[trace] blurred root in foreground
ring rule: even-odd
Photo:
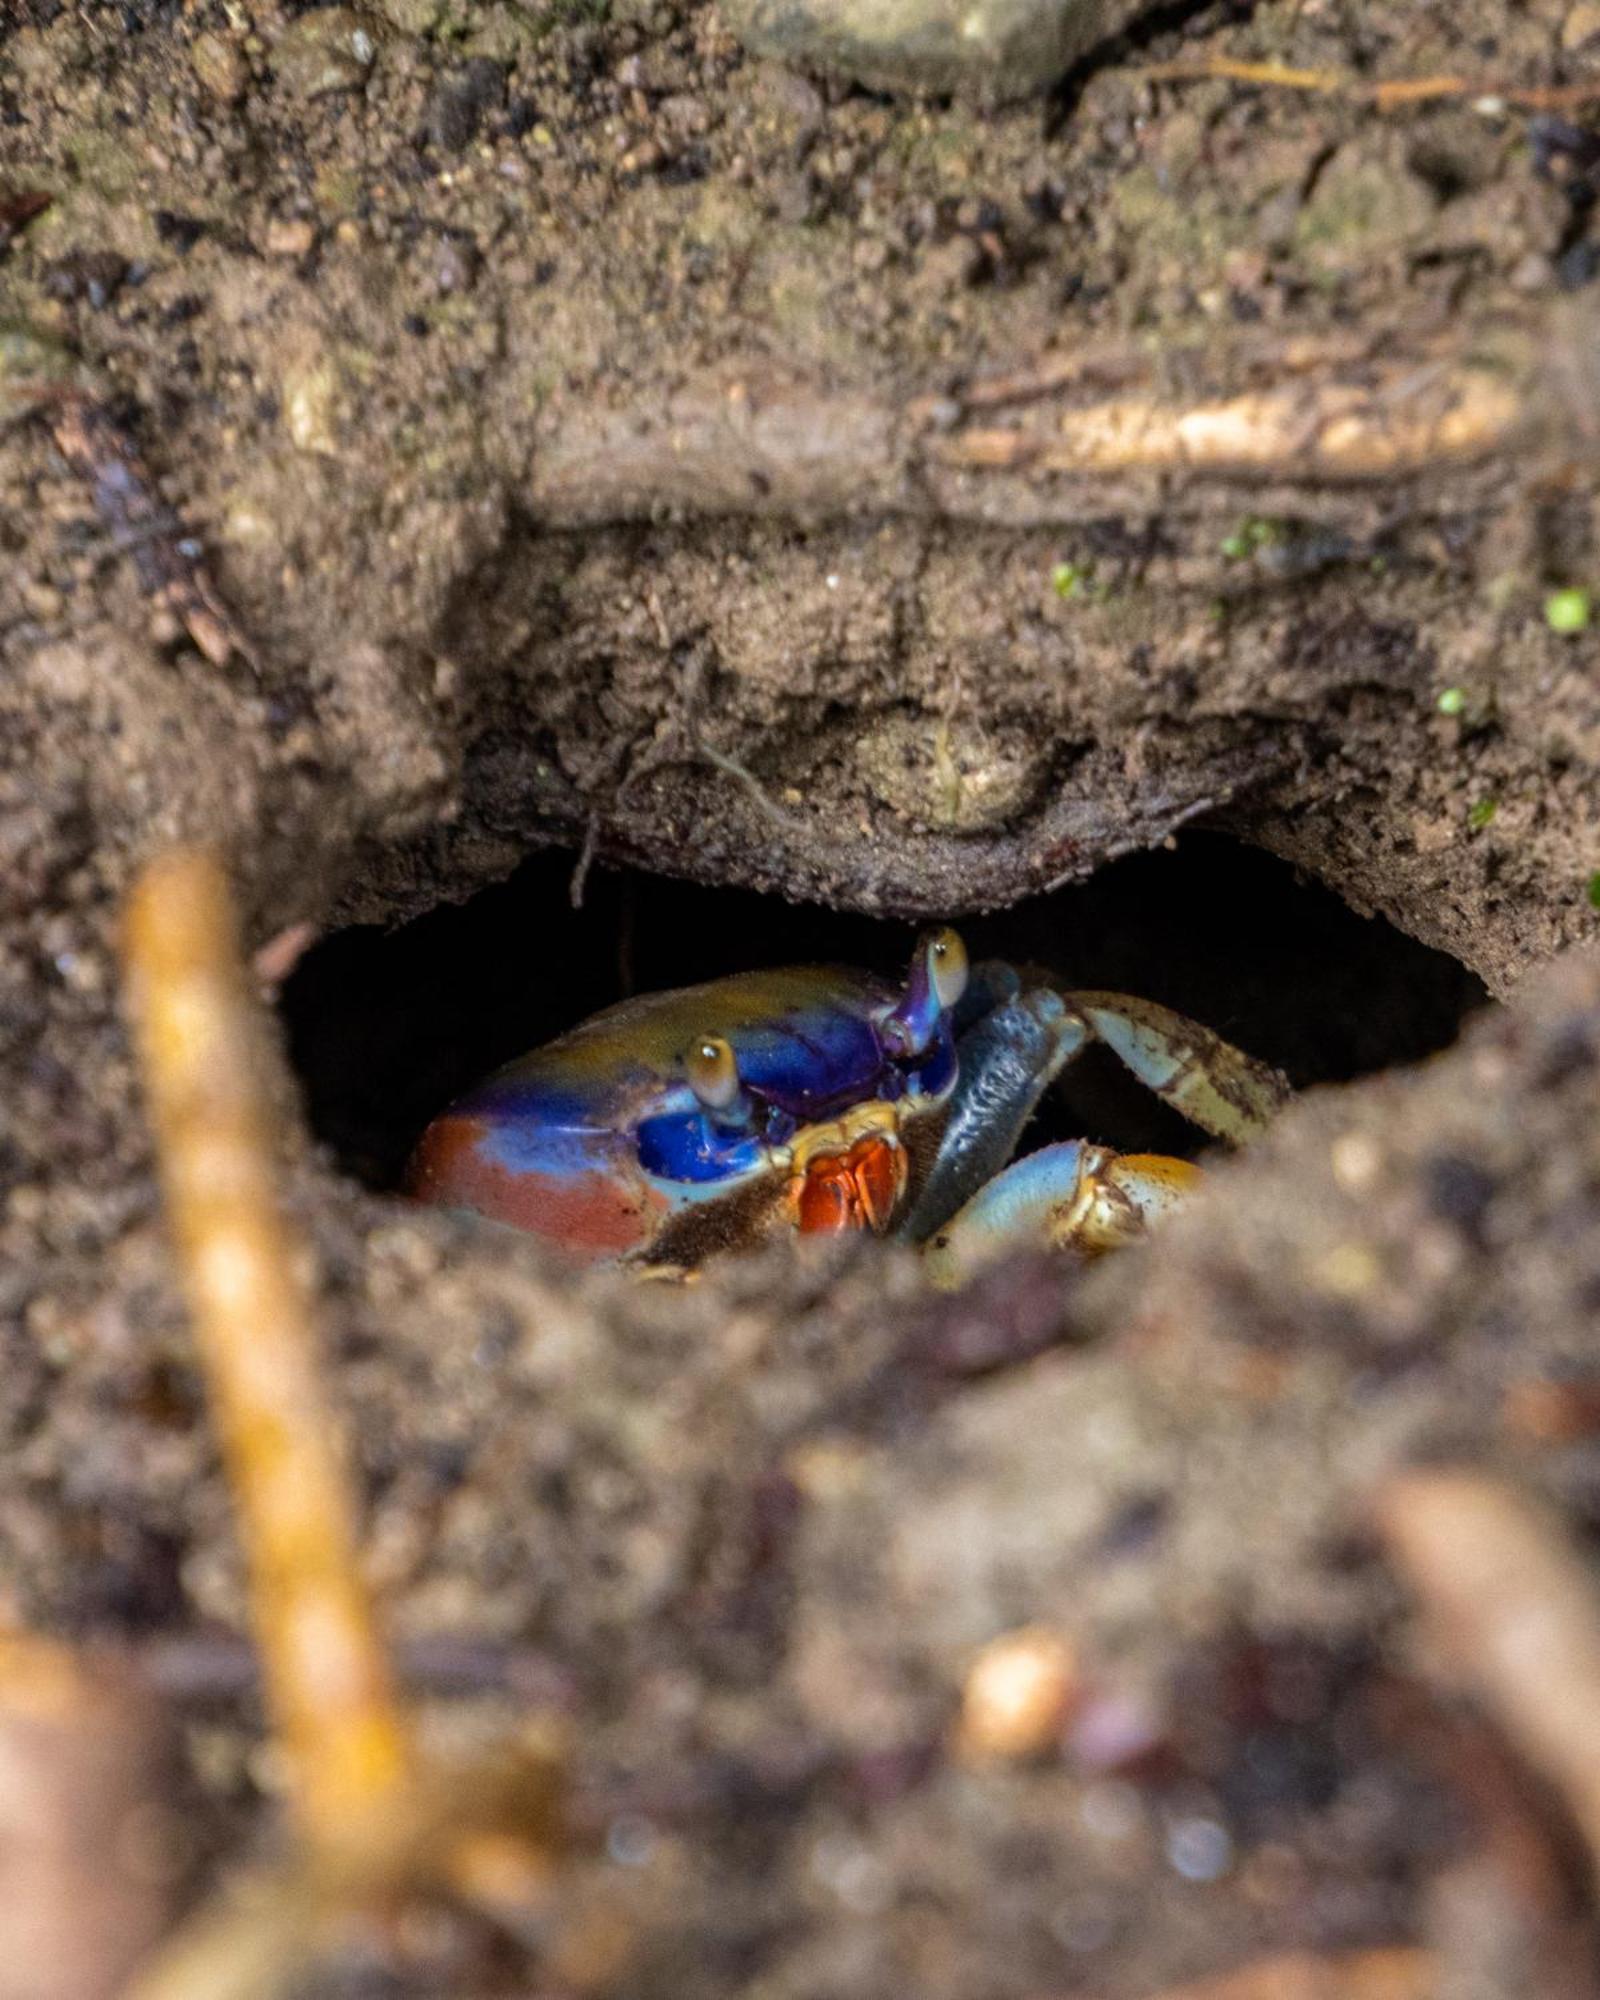
[[[140,2000],[243,1999],[282,1990],[348,1908],[381,1908],[418,1889],[454,1892],[524,1930],[543,1914],[561,1840],[561,1761],[534,1733],[469,1771],[432,1771],[417,1757],[359,1564],[355,1506],[319,1364],[305,1261],[280,1207],[264,1046],[224,872],[214,855],[185,849],[148,867],[129,902],[125,941],[128,988],[175,1246],[247,1554],[253,1617],[269,1712],[284,1751],[295,1842],[281,1869],[249,1882],[190,1922],[135,1987]]]

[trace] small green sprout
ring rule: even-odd
[[[1242,560],[1281,540],[1283,533],[1280,523],[1259,517],[1244,517],[1219,545],[1219,550],[1223,557],[1231,561]]]
[[[1586,894],[1590,906],[1600,912],[1600,869],[1588,878]]]
[[[1051,585],[1056,595],[1065,601],[1085,594],[1093,576],[1093,563],[1081,564],[1063,560],[1054,565],[1051,572]]]
[[[1437,714],[1456,723],[1464,738],[1480,732],[1492,724],[1496,710],[1495,692],[1491,686],[1470,683],[1449,685],[1434,694],[1434,709]]]
[[[1554,632],[1564,635],[1575,635],[1588,629],[1591,616],[1591,600],[1588,592],[1582,588],[1572,587],[1551,592],[1545,600],[1544,613],[1547,625]]]
[[[1475,832],[1483,830],[1494,820],[1498,810],[1498,802],[1492,798],[1484,798],[1474,801],[1467,814],[1469,828]]]

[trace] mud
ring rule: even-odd
[[[60,342],[194,535],[249,648],[213,664],[153,600],[40,413],[17,344],[0,349],[0,1441],[0,1603],[48,1630],[153,1648],[221,1646],[244,1625],[238,1566],[161,1228],[115,977],[116,910],[139,859],[179,836],[226,848],[258,947],[296,926],[384,925],[466,899],[553,845],[599,885],[619,865],[875,919],[1002,912],[1196,828],[1265,850],[1512,999],[1433,1064],[1311,1094],[1165,1238],[1080,1282],[1025,1265],[952,1307],[878,1247],[733,1265],[684,1293],[564,1277],[531,1249],[362,1189],[318,1147],[287,1062],[291,1200],[315,1238],[337,1389],[360,1455],[374,1572],[408,1645],[451,1643],[573,1718],[591,1819],[640,1936],[623,1992],[1138,1996],[1278,1948],[1450,1941],[1432,1883],[1474,1837],[1460,1783],[1407,1690],[1405,1605],[1363,1529],[1372,1480],[1418,1452],[1510,1467],[1593,1533],[1592,1432],[1529,1422],[1549,1381],[1591,1409],[1596,1229],[1597,639],[1551,628],[1546,594],[1594,580],[1593,158],[1546,114],[1144,79],[1145,65],[1221,53],[1377,76],[1463,74],[1491,95],[1594,78],[1565,7],[1278,6],[1155,24],[1086,62],[1052,102],[991,114],[837,90],[745,57],[710,7],[386,4],[354,57],[312,9],[22,4],[0,16],[0,185],[52,198],[0,231],[0,317]],[[962,1764],[948,1729],[975,1648],[1029,1621],[1069,1631],[1097,1695],[1061,1755],[1003,1774]],[[272,1777],[238,1698],[191,1721],[191,1755],[239,1848],[264,1824]],[[1309,1083],[1410,1060],[1450,1038],[1472,992],[1421,983],[1392,1035],[1327,1028]],[[410,1938],[414,1991],[530,1991],[520,1954],[449,1924]],[[1186,412],[1249,407],[1277,441],[1254,462],[1131,451]],[[1370,1007],[1307,964],[1273,980],[1267,1020]],[[571,1019],[581,952],[545,953],[530,1017]],[[436,1706],[439,1729],[467,1733],[513,1706],[497,1693]],[[1135,961],[1160,968],[1164,914],[1151,894]],[[686,952],[741,928],[697,904]]]

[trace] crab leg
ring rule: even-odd
[[[1087,1021],[1071,1012],[1058,993],[1042,988],[1000,1002],[962,1035],[958,1044],[959,1078],[937,1153],[918,1196],[895,1233],[911,1243],[925,1240],[1004,1167],[1045,1089],[1092,1036]]]
[[[1067,1005],[1139,1080],[1207,1134],[1239,1145],[1260,1135],[1290,1096],[1288,1084],[1277,1070],[1249,1056],[1198,1023],[1148,1000],[1118,993],[1074,991],[1064,996]]]
[[[929,1239],[923,1252],[929,1281],[945,1290],[963,1284],[975,1270],[1008,1249],[1032,1247],[1068,1250],[1084,1261],[1139,1239],[1151,1224],[1176,1209],[1201,1180],[1201,1171],[1186,1161],[1159,1155],[1122,1155],[1084,1140],[1053,1144],[1021,1160],[987,1184]]]
[[[912,1242],[926,1241],[1005,1166],[1045,1090],[1090,1041],[1101,1041],[1144,1084],[1207,1134],[1238,1144],[1257,1136],[1290,1095],[1281,1075],[1186,1016],[1131,995],[1036,988],[1017,995],[1015,976],[1004,967],[978,967],[973,988],[996,1004],[959,1038],[959,1081],[939,1148],[917,1199],[895,1233]]]

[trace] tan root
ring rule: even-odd
[[[1344,71],[1287,66],[1279,63],[1215,56],[1146,66],[1136,73],[1141,80],[1152,82],[1233,81],[1252,86],[1343,97],[1370,104],[1383,112],[1452,99],[1537,112],[1575,111],[1600,100],[1600,82],[1590,81],[1568,86],[1517,85],[1501,79],[1445,74],[1375,80]]]
[[[1438,1654],[1438,1671],[1481,1702],[1523,1759],[1560,1795],[1587,1844],[1593,1865],[1600,1871],[1600,1593],[1591,1568],[1556,1519],[1505,1482],[1474,1471],[1414,1471],[1389,1481],[1378,1501],[1378,1522],[1391,1556],[1417,1595]]]
[[[277,1197],[272,1136],[255,1019],[244,982],[237,932],[222,870],[209,856],[185,851],[153,864],[138,885],[127,914],[126,945],[130,992],[171,1225],[251,1568],[253,1601],[269,1704],[290,1765],[290,1801],[313,1845],[348,1846],[387,1812],[410,1773],[411,1751],[358,1563],[353,1510],[318,1374],[307,1289]]]
[[[1461,479],[1472,471],[1478,487],[1520,491],[1544,469],[1557,477],[1576,451],[1593,449],[1592,338],[1575,311],[1460,328],[1396,326],[1357,337],[1239,337],[1196,349],[1122,346],[1048,355],[901,402],[813,381],[753,360],[687,384],[650,409],[571,413],[544,439],[523,498],[534,515],[555,527],[654,518],[664,509],[686,515],[964,518],[1020,526],[1077,521],[1086,509],[1166,516],[1235,510],[1240,502],[1330,522],[1359,518],[1363,491],[1437,487],[1439,505],[1464,507]]]
[[[518,1921],[541,1911],[561,1842],[560,1757],[535,1734],[467,1771],[429,1770],[415,1752],[359,1566],[354,1504],[320,1371],[304,1259],[280,1207],[260,1028],[222,867],[207,852],[177,851],[149,866],[128,905],[125,945],[129,992],[173,1235],[249,1563],[252,1609],[269,1710],[285,1753],[297,1845],[287,1865],[204,1911],[163,1953],[136,1987],[137,2000],[247,2000],[281,1990],[343,1909],[440,1886]]]

